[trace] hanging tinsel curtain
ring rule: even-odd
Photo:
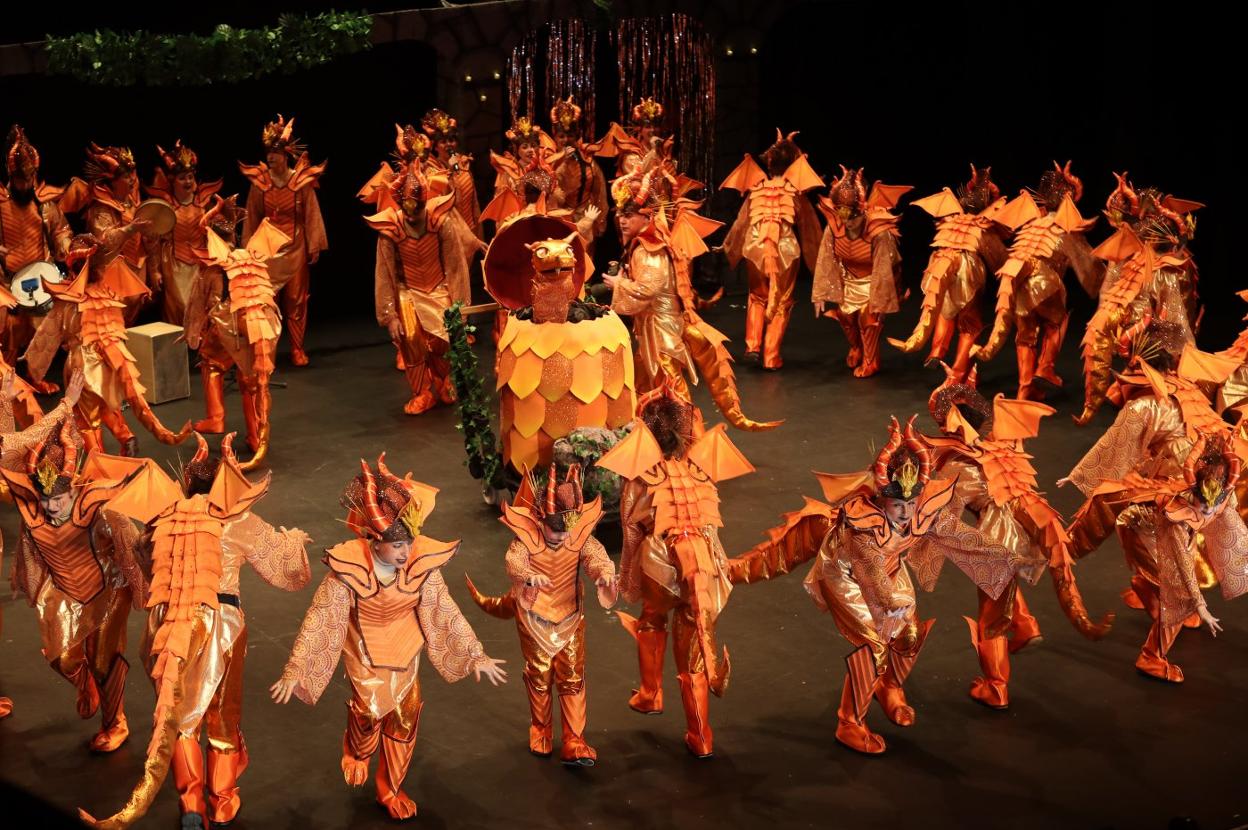
[[[675,133],[680,169],[695,179],[709,183],[713,181],[715,94],[716,84],[713,42],[700,23],[684,14],[674,14],[666,17],[622,19],[615,32],[619,78],[619,108],[621,123],[626,123],[632,107],[641,98],[652,96],[664,106],[663,135]]]
[[[555,102],[570,96],[583,110],[584,122],[591,132],[595,125],[595,68],[597,33],[584,20],[572,19],[551,22],[527,34],[513,50],[508,67],[508,90],[511,116],[527,115],[542,123],[546,122],[550,109]]]

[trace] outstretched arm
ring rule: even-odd
[[[287,703],[292,695],[310,705],[314,705],[330,681],[339,661],[347,633],[352,601],[351,591],[334,574],[326,575],[314,596],[311,606],[306,614],[281,677],[269,690],[277,703]]]
[[[236,547],[241,549],[246,560],[263,580],[274,587],[288,591],[297,591],[306,586],[310,580],[311,575],[305,547],[312,539],[300,529],[276,529],[250,511],[240,519],[227,524],[223,531],[222,548]]]
[[[505,682],[506,674],[499,666],[502,661],[487,657],[479,640],[449,593],[439,570],[434,570],[427,577],[421,591],[421,599],[417,609],[417,616],[426,641],[425,648],[430,661],[447,682],[455,682],[475,671],[478,681],[483,674],[494,683]]]

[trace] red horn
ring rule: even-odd
[[[195,432],[195,436],[197,441],[197,449],[190,463],[196,463],[206,460],[209,454],[209,447],[205,438],[199,432]]]
[[[364,508],[365,516],[373,530],[382,534],[389,526],[382,513],[378,500],[377,483],[373,473],[366,461],[361,459],[362,474],[364,481]]]
[[[549,468],[543,515],[552,515],[557,512],[556,494],[557,484],[557,475],[556,465],[552,462]]]
[[[63,449],[64,459],[61,470],[61,474],[71,479],[75,476],[77,469],[77,463],[79,450],[73,439],[71,419],[67,417],[62,423],[59,434],[59,440]]]
[[[223,460],[230,463],[237,463],[236,456],[232,446],[232,442],[237,434],[236,432],[231,432],[224,436],[220,449]]]
[[[892,415],[891,419],[889,440],[878,454],[873,467],[873,472],[876,486],[879,491],[887,487],[889,482],[888,473],[888,465],[896,451],[902,446],[903,440],[900,425],[896,417]]]
[[[44,439],[31,447],[27,453],[25,465],[27,474],[32,477],[36,476],[37,472],[39,458],[47,442],[47,436]]]
[[[1187,458],[1184,463],[1183,470],[1184,479],[1189,487],[1195,487],[1197,482],[1196,475],[1196,467],[1198,462],[1203,454],[1207,441],[1206,437],[1201,435],[1190,450]]]
[[[934,463],[931,451],[926,443],[916,431],[914,426],[917,415],[912,415],[905,428],[905,442],[907,447],[913,451],[919,460],[919,479],[920,489],[929,480]]]

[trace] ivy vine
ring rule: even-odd
[[[368,49],[373,18],[366,12],[327,12],[311,15],[282,14],[276,25],[253,29],[220,25],[209,35],[156,33],[147,31],[119,32],[106,29],[60,37],[47,36],[48,72],[71,76],[90,84],[116,86],[192,86],[219,83],[233,83],[272,74],[287,74],[321,65],[338,57]]]
[[[506,488],[505,472],[496,436],[491,425],[491,402],[485,391],[476,356],[467,337],[477,329],[465,320],[460,311],[462,303],[456,302],[443,313],[450,344],[448,355],[460,419],[457,427],[463,434],[469,472],[489,490],[500,491]]]

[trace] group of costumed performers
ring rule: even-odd
[[[491,617],[515,620],[529,710],[528,752],[554,756],[575,768],[599,760],[589,740],[585,575],[602,609],[629,602],[639,610],[613,612],[635,642],[640,678],[627,706],[644,715],[661,713],[669,627],[690,754],[711,757],[710,697],[726,693],[732,664],[714,634],[734,586],[781,577],[809,563],[804,588],[850,644],[834,736],[853,751],[882,754],[886,741],[866,723],[872,699],[896,727],[917,723],[905,687],[933,625],[918,612],[916,587],[933,591],[946,558],[975,585],[976,613],[965,617],[979,665],[969,696],[996,711],[1010,706],[1011,657],[1042,636],[1022,592],[1048,573],[1064,615],[1084,638],[1104,638],[1114,615],[1092,619],[1075,582],[1074,566],[1116,532],[1132,575],[1123,600],[1152,620],[1135,668],[1168,683],[1184,680],[1169,654],[1184,627],[1221,631],[1201,592],[1219,585],[1226,600],[1248,593],[1246,429],[1233,421],[1248,398],[1248,331],[1221,353],[1199,351],[1193,214],[1201,205],[1117,178],[1104,212],[1114,232],[1094,248],[1070,162],[1045,171],[1037,188],[1005,199],[987,169],[914,203],[936,220],[917,327],[894,347],[941,365],[945,378],[928,396],[932,435],[894,417],[870,468],[846,474],[816,474],[825,500],[807,499],[751,550],[728,557],[718,536],[725,523],[719,484],[755,471],[726,430],[766,431],[780,426],[745,416],[724,335],[704,321],[692,276],[695,258],[713,250],[748,272],[744,355],[767,371],[779,369],[802,263],[813,273],[812,309],[843,326],[855,377],[877,374],[885,319],[909,296],[901,280],[898,206],[911,187],[881,184],[844,165],[827,186],[789,132],[722,182],[745,199],[720,246],[705,243],[723,224],[701,216],[700,184],[680,172],[661,103],[647,97],[597,142],[571,97],[551,107],[549,134],[527,116],[514,119],[508,153],[491,153],[495,195],[481,210],[456,119],[440,109],[395,130],[395,153],[359,191],[376,238],[375,317],[394,343],[411,392],[403,411],[414,416],[458,398],[449,360],[455,305],[494,312],[501,455],[509,473],[501,519],[509,534],[496,597],[467,584],[473,602]],[[247,478],[270,452],[270,382],[284,317],[295,365],[304,365],[309,271],[327,245],[316,192],[322,172],[293,137],[294,121],[279,117],[263,129],[264,162],[240,167],[252,186],[244,209],[198,175],[198,155],[180,140],[165,150],[147,194],[169,210],[144,208],[130,150],[91,143],[85,179],[57,189],[40,180],[40,156],[20,126],[9,131],[0,199],[0,491],[20,517],[12,583],[37,612],[43,658],[76,688],[78,716],[102,718],[88,748],[111,753],[128,739],[126,625],[131,610],[148,615],[138,656],[157,693],[141,779],[119,812],[86,825],[124,829],[145,815],[171,771],[185,830],[228,825],[239,813],[248,752],[240,725],[247,629],[239,591],[244,563],[274,588],[302,592],[311,580],[305,532],[272,526],[254,513],[271,480]],[[423,653],[446,680],[507,681],[452,598],[442,572],[460,545],[423,536],[438,489],[388,469],[383,455],[351,478],[340,500],[352,538],[325,551],[325,572],[270,696],[315,705],[342,665],[351,688],[340,768],[346,785],[364,786],[375,754],[375,798],[393,820],[412,819],[418,806],[404,790],[423,706],[418,670]],[[1065,276],[1071,270],[1098,305],[1083,340],[1085,425],[1106,401],[1120,408],[1113,423],[1066,478],[1086,500],[1068,524],[1044,496],[1025,443],[1037,439],[1069,321]],[[154,296],[200,358],[206,417],[171,432],[149,408],[125,329]],[[125,404],[162,444],[196,436],[196,449],[175,480],[143,457],[121,411]],[[1015,328],[1017,392],[989,400],[978,389],[978,365],[1002,349]],[[203,435],[226,433],[224,376],[233,369],[240,387],[249,459],[239,461],[230,432],[214,457]],[[594,533],[614,517],[587,478],[607,474],[618,487],[622,541],[618,569]],[[555,444],[581,428],[615,434],[597,460],[557,458]],[[623,251],[594,287],[592,253],[612,223]],[[46,415],[35,396],[60,390],[45,377],[58,351],[65,351],[65,397]],[[710,426],[689,393],[701,378],[725,423]],[[497,303],[472,306],[470,275],[482,251],[485,289]],[[991,274],[997,278],[996,314],[984,343],[978,344]],[[121,455],[104,453],[103,427],[121,443]],[[597,159],[615,159],[610,184]]]

